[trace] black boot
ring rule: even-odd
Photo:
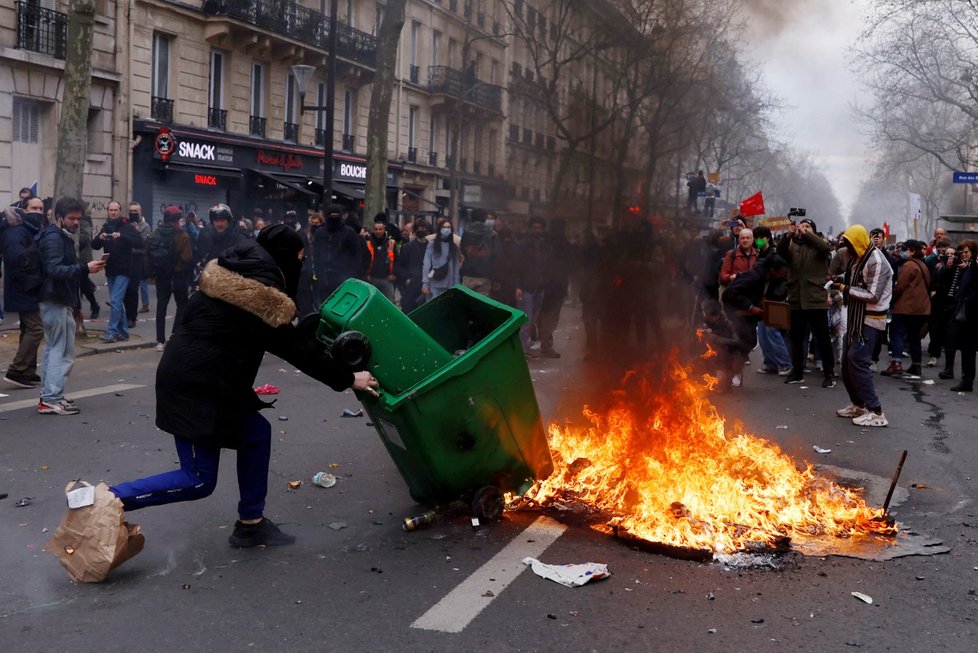
[[[953,368],[945,368],[944,370],[938,373],[938,378],[948,380],[954,378]]]
[[[236,521],[234,531],[229,538],[230,546],[238,548],[249,548],[259,546],[276,546],[292,544],[295,540],[295,536],[289,535],[283,532],[272,522],[265,517],[260,522],[253,524],[245,524],[240,521]]]

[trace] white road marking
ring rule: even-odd
[[[455,633],[461,632],[479,613],[527,568],[521,561],[526,557],[538,557],[565,532],[567,526],[542,515],[498,553],[413,623],[412,628]],[[490,590],[494,596],[483,596]]]
[[[145,385],[133,384],[115,384],[86,390],[74,391],[68,393],[72,399],[77,399],[107,394],[145,387]],[[36,395],[33,399],[22,400],[0,404],[0,413],[8,412],[24,408],[37,407],[39,399]]]

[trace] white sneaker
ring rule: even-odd
[[[874,372],[878,371],[878,367],[877,363],[873,362],[870,366],[870,371]]]
[[[155,348],[157,352],[163,352],[164,350],[164,343],[157,343],[156,348]]]
[[[932,357],[928,360],[927,365],[929,367],[935,367],[937,363],[937,359],[936,357]]]
[[[851,404],[843,408],[836,411],[837,416],[845,418],[852,418],[859,417],[870,411],[864,407],[859,407],[853,404]]]
[[[858,417],[853,418],[852,422],[856,425],[868,427],[884,427],[888,425],[888,422],[883,413],[877,414],[871,411],[867,411],[866,413]]]
[[[737,373],[732,378],[731,385],[734,387],[742,387],[742,374]]]

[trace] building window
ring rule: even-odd
[[[317,88],[317,105],[324,108],[326,104],[326,84],[323,82],[319,82]],[[323,130],[327,129],[328,122],[326,118],[326,113],[323,109],[317,112],[316,123],[317,129]]]
[[[40,138],[41,103],[16,97],[13,100],[13,142],[37,144]]]
[[[214,109],[223,109],[223,104],[224,63],[224,54],[216,49],[211,52],[209,91],[209,106]]]
[[[418,62],[418,51],[419,37],[421,29],[421,23],[417,21],[412,21],[411,27],[410,58],[410,62],[412,66],[416,66]]]
[[[102,122],[102,110],[98,108],[90,108],[88,113],[87,126],[87,154],[104,154],[104,132]]]
[[[297,86],[295,78],[290,72],[287,77],[287,81],[285,91],[285,121],[288,123],[296,123],[296,112],[297,104],[296,100],[297,92]]]
[[[382,26],[384,15],[385,9],[384,5],[378,3],[376,6],[376,15],[375,30],[374,34],[379,35],[381,24]]]
[[[262,63],[252,63],[251,83],[252,87],[250,112],[251,116],[260,117],[264,117],[264,69]]]
[[[419,107],[415,105],[411,105],[409,108],[408,141],[408,146],[412,149],[416,147],[417,125]]]
[[[434,153],[438,151],[437,144],[437,139],[438,121],[436,115],[432,115],[431,118],[429,140],[429,152]]]
[[[441,40],[442,36],[441,32],[437,31],[433,31],[432,38],[432,53],[431,66],[438,66],[439,64]]]
[[[169,82],[170,48],[170,38],[164,35],[156,33],[153,38],[152,63],[152,96],[162,98],[169,98],[168,86]]]
[[[344,135],[353,135],[353,123],[354,101],[354,96],[351,90],[347,89],[344,93],[343,131]]]

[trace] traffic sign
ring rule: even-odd
[[[953,172],[953,183],[964,183],[973,184],[978,183],[978,172]]]

